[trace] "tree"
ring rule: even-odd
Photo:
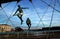
[[[19,27],[15,27],[15,30],[16,32],[23,31],[23,29]]]

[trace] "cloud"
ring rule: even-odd
[[[23,17],[28,17],[30,15],[28,14],[23,14]]]

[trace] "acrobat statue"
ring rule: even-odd
[[[22,16],[23,16],[23,11],[22,8],[20,7],[20,5],[18,5],[18,9],[16,10],[15,14],[13,15],[14,17],[16,14],[21,21],[21,25],[23,24],[23,19],[22,19]],[[19,12],[18,11],[19,11]],[[17,12],[18,12],[18,13]]]
[[[28,18],[27,17],[26,23],[28,26],[28,30],[30,30],[31,24],[31,20]]]

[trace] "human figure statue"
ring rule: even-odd
[[[14,17],[16,14],[21,21],[21,25],[23,24],[23,19],[22,19],[22,16],[23,16],[23,11],[22,8],[20,7],[20,5],[18,5],[18,9],[16,10],[15,14],[13,15]],[[19,11],[19,12],[18,11]],[[18,13],[17,12],[18,12]]]
[[[28,26],[28,30],[30,30],[31,24],[31,20],[28,18],[27,17],[26,23]]]

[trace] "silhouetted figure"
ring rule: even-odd
[[[22,20],[23,12],[23,11],[21,7],[20,6],[19,4],[18,7],[18,8],[13,16],[17,15],[21,21],[21,25],[23,22],[23,18]],[[19,12],[19,13],[16,12],[20,11]]]
[[[28,30],[30,30],[31,24],[31,22],[29,18],[27,18],[26,23],[28,26]]]

